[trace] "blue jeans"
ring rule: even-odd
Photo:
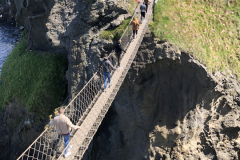
[[[69,143],[70,135],[70,131],[68,135],[63,135],[65,145],[65,149],[66,147]],[[69,149],[69,145],[68,147],[65,151],[65,155],[68,151]]]
[[[110,85],[111,80],[110,77],[110,72],[103,72],[104,80],[104,89],[108,88],[107,87],[107,78],[108,80]]]

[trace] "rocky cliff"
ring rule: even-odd
[[[205,67],[188,54],[174,46],[166,42],[161,42],[156,39],[155,40],[149,31],[145,36],[138,53],[125,80],[100,129],[93,141],[84,158],[90,160],[107,160],[111,159],[120,160],[126,159],[137,160],[145,159],[150,160],[169,159],[218,159],[222,160],[239,159],[240,157],[240,86],[233,76],[220,73],[211,74],[207,72]]]
[[[31,50],[44,51],[48,51],[54,53],[62,53],[66,55],[69,64],[66,76],[68,83],[69,100],[77,93],[87,81],[95,71],[98,65],[100,56],[105,53],[109,53],[113,47],[113,42],[99,39],[99,35],[104,29],[118,26],[125,18],[129,17],[129,14],[126,8],[129,0],[73,0],[9,0],[6,9],[11,7],[10,15],[14,16],[18,25],[24,27],[28,34],[28,40]],[[29,114],[24,106],[20,106],[15,100],[3,109],[0,115],[0,133],[3,135],[0,139],[0,146],[1,150],[0,159],[16,159],[34,140],[43,131],[44,125],[48,123],[48,119],[46,119],[41,122],[36,122],[33,115]]]
[[[20,105],[19,104],[18,102],[14,101],[5,107],[2,111],[0,115],[0,132],[2,136],[1,135],[0,142],[0,149],[1,147],[0,159],[5,160],[14,160],[18,158],[18,156],[22,154],[22,153],[34,140],[42,132],[44,128],[43,129],[44,124],[33,121],[33,115],[28,115],[25,107]],[[47,122],[48,121],[43,122],[46,124]]]
[[[15,22],[14,20],[15,10],[15,6],[12,4],[7,2],[9,1],[5,0],[0,0],[0,24],[4,24],[10,22]]]
[[[99,39],[99,35],[103,29],[111,27],[109,24],[118,18],[128,14],[126,7],[128,0],[121,1],[117,0],[71,0],[67,1],[59,0],[14,0],[16,8],[16,19],[19,24],[25,27],[25,28],[29,33],[29,41],[32,49],[48,50],[55,50],[53,51],[63,52],[67,55],[69,63],[68,70],[66,76],[68,80],[68,84],[70,98],[77,93],[96,70],[100,56],[111,51],[113,47],[112,42],[101,40]],[[115,26],[121,23],[111,23]],[[119,20],[120,22],[124,20],[124,18]]]
[[[239,111],[240,101],[240,86],[233,76],[219,72],[212,74],[207,72],[206,68],[190,55],[176,47],[156,39],[155,40],[149,31],[145,36],[138,53],[124,82],[116,98],[93,141],[86,153],[84,159],[93,160],[124,160],[136,160],[147,159],[151,160],[168,159],[240,159],[240,154],[240,115]],[[120,5],[119,0],[99,0],[95,1],[89,0],[10,0],[16,5],[15,9],[17,22],[29,32],[29,40],[32,49],[64,52],[68,58],[69,65],[67,73],[69,97],[74,96],[91,76],[96,69],[101,54],[111,52],[113,42],[98,39],[100,32],[121,15],[128,14],[125,6]],[[22,121],[25,126],[22,134],[14,128],[2,133],[17,132],[5,138],[9,143],[2,142],[3,146],[7,144],[11,146],[23,143],[31,143],[25,141],[26,136],[35,134],[35,132],[28,132],[28,122]],[[15,118],[22,115],[14,115],[10,106],[9,110],[2,121],[5,125],[14,123],[7,120],[7,116]],[[12,155],[17,150],[22,151],[27,147],[18,145],[13,151],[8,151],[5,157],[14,159]],[[8,139],[12,136],[12,140]]]

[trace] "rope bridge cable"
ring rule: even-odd
[[[144,36],[145,31],[147,30],[150,19],[152,13],[152,9],[153,3],[149,5],[149,11],[147,15],[145,20],[140,27],[139,32],[136,39],[132,41],[128,47],[127,51],[122,60],[120,66],[122,67],[121,71],[115,72],[112,76],[112,87],[108,89],[107,93],[102,93],[99,97],[93,108],[85,120],[82,124],[80,129],[79,129],[75,135],[71,140],[69,144],[73,146],[71,150],[72,154],[68,157],[64,159],[68,160],[77,159],[81,159],[83,156],[97,130],[106,114],[120,87],[133,61],[136,55],[138,49],[141,43]],[[61,156],[57,159],[62,160],[64,160],[63,156]]]
[[[152,4],[149,7],[148,15],[147,13],[146,18],[146,22],[143,22],[139,29],[139,33],[136,39],[130,43],[129,40],[132,34],[132,29],[128,26],[122,36],[122,44],[127,50],[123,57],[120,66],[123,68],[119,71],[113,73],[112,78],[112,87],[106,92],[102,92],[101,90],[103,82],[103,77],[101,69],[92,76],[92,77],[77,95],[73,99],[68,105],[65,110],[65,115],[74,123],[72,124],[80,125],[81,129],[72,131],[72,138],[69,144],[73,146],[71,150],[72,154],[65,159],[81,159],[88,146],[96,132],[116,95],[127,73],[136,54],[141,42],[150,19],[151,14]],[[58,159],[62,159],[64,151],[64,144],[63,140],[62,135],[58,135],[56,131],[54,126],[50,126],[44,130],[41,134],[22,154],[18,159],[19,160]],[[139,11],[135,12],[135,16],[139,17]],[[140,10],[138,5],[136,10]]]

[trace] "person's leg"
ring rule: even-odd
[[[146,14],[148,9],[148,4],[144,4],[146,5]]]
[[[143,16],[145,20],[145,12],[143,12]]]
[[[135,38],[135,30],[133,30],[133,38]]]
[[[68,135],[63,135],[64,138],[65,148],[67,149],[65,150],[65,154],[67,154],[68,151],[69,149],[69,146],[68,147],[67,146],[69,144],[69,138],[70,138],[70,131]],[[67,148],[66,147],[67,147]]]
[[[136,35],[137,35],[138,31],[139,30],[135,30]]]
[[[142,22],[143,13],[145,12],[141,12],[141,20]]]
[[[109,83],[109,87],[111,87],[111,83],[110,72],[108,72],[107,75]]]
[[[119,55],[119,66],[120,68],[120,64],[123,54],[123,53]]]
[[[112,56],[108,58],[111,63],[115,66],[116,63],[117,65],[117,58],[116,57],[117,53],[115,51],[115,56]]]
[[[120,66],[120,58],[121,54],[117,54],[118,62],[118,66]]]
[[[103,72],[104,80],[104,89],[108,88],[107,87],[107,73]]]

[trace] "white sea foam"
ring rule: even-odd
[[[5,62],[7,57],[11,52],[17,39],[18,39],[18,33],[17,33],[18,31],[10,26],[0,26],[0,74],[1,72],[2,66],[4,62]]]

